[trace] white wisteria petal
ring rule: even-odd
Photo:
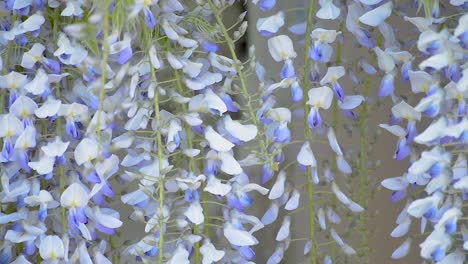
[[[160,69],[162,65],[157,55],[157,53],[156,49],[154,45],[152,45],[149,50],[149,55],[150,61],[152,65],[155,69]]]
[[[42,95],[49,87],[49,77],[45,71],[41,68],[36,71],[36,73],[34,79],[25,85],[24,88],[26,91],[34,95]]]
[[[247,142],[252,140],[256,137],[258,130],[256,126],[254,125],[244,125],[242,124],[238,121],[232,120],[232,118],[228,115],[227,114],[223,120],[224,124],[224,125],[227,131],[234,137],[242,141]]]
[[[253,183],[248,183],[240,188],[240,191],[245,192],[256,191],[263,195],[265,195],[267,194],[269,190],[268,189],[261,186],[257,184]]]
[[[278,62],[287,60],[295,58],[297,55],[294,49],[293,43],[289,36],[284,35],[281,35],[270,38],[268,41],[268,49],[273,59]]]
[[[290,233],[290,227],[291,221],[290,216],[286,215],[284,219],[280,228],[276,236],[276,241],[282,241],[289,237]]]
[[[72,208],[82,208],[86,206],[88,202],[88,191],[84,188],[82,184],[78,183],[72,183],[72,184],[68,186],[62,194],[61,197],[60,202],[63,207]]]
[[[20,135],[23,131],[23,123],[14,115],[10,113],[6,114],[0,115],[0,124],[2,124],[0,127],[0,138],[6,137],[9,138],[11,137]]]
[[[207,239],[205,239],[203,244],[200,248],[200,253],[201,253],[203,257],[202,264],[211,264],[221,260],[225,255],[225,252],[221,250],[217,250],[213,244]]]
[[[263,224],[264,225],[268,225],[272,223],[277,219],[279,211],[279,207],[277,203],[275,202],[273,202],[270,206],[265,212],[261,219],[261,221]]]
[[[408,75],[410,82],[412,91],[415,93],[423,92],[427,92],[431,86],[431,85],[436,84],[439,82],[433,78],[435,77],[424,71],[410,71],[412,70],[408,71]]]
[[[232,188],[229,184],[225,184],[220,181],[222,180],[220,180],[214,176],[209,176],[208,179],[207,183],[204,189],[203,190],[210,193],[215,195],[224,196],[230,192]]]
[[[191,202],[189,206],[185,212],[184,213],[185,216],[194,224],[198,225],[202,224],[204,220],[203,209],[201,205],[198,201],[193,201],[195,202]]]
[[[363,96],[359,95],[353,95],[349,96],[345,96],[343,101],[342,103],[339,99],[338,102],[338,106],[340,109],[347,110],[351,110],[359,106],[365,99]]]
[[[75,160],[78,165],[81,165],[86,162],[89,162],[94,159],[98,156],[98,142],[94,139],[89,138],[85,138],[80,141],[80,142],[76,147],[74,153]]]
[[[317,11],[316,16],[321,19],[328,19],[333,20],[337,18],[340,14],[340,9],[336,6],[333,4],[333,0],[321,0],[319,1],[320,7],[321,8]]]
[[[55,159],[54,157],[46,156],[48,155],[44,155],[37,161],[28,163],[28,166],[34,170],[39,174],[41,175],[45,175],[51,173],[53,170]]]
[[[220,169],[224,172],[230,175],[235,175],[240,173],[243,171],[242,168],[239,163],[233,156],[230,152],[220,152],[219,151],[218,156],[221,161],[221,165]]]
[[[381,124],[378,126],[386,130],[392,134],[400,138],[404,137],[406,134],[406,130],[400,126],[396,125]]]
[[[17,139],[14,146],[15,149],[23,149],[34,148],[36,145],[36,129],[32,126],[27,126]]]
[[[318,108],[328,109],[331,105],[333,98],[333,92],[330,88],[326,86],[321,86],[323,87],[313,88],[308,91],[308,95],[309,101],[308,99],[307,104],[311,105]]]
[[[63,155],[68,147],[70,143],[71,142],[63,142],[61,138],[57,136],[53,142],[50,142],[46,145],[41,147],[41,149],[47,156],[54,157],[59,157]]]
[[[64,245],[62,239],[55,235],[49,235],[41,239],[39,249],[40,256],[45,260],[52,260],[52,261],[63,258],[65,253],[64,252]]]
[[[98,207],[94,207],[93,212],[94,212],[94,216],[97,222],[98,222],[102,225],[108,228],[114,229],[120,227],[123,223],[120,219],[116,218],[118,217],[118,212],[117,214],[115,210],[114,212],[113,210],[114,214],[108,213],[99,209]]]
[[[359,18],[360,22],[369,26],[375,27],[378,26],[382,23],[391,15],[393,7],[393,3],[390,1],[387,3],[367,12]]]
[[[270,192],[268,198],[271,200],[277,199],[281,197],[284,193],[285,189],[286,173],[284,171],[280,171],[277,177],[276,181],[270,190]]]
[[[304,166],[310,166],[315,167],[317,164],[315,157],[310,146],[310,144],[307,140],[302,146],[297,156],[297,159],[298,163]]]
[[[261,33],[264,32],[272,34],[277,33],[278,31],[284,24],[285,15],[283,11],[279,11],[277,14],[267,17],[258,19],[256,25],[257,31]]]
[[[392,56],[386,51],[381,50],[379,47],[375,47],[374,50],[377,56],[378,62],[377,60],[379,68],[385,72],[386,73],[390,73],[395,67],[395,62]]]
[[[57,100],[49,98],[41,107],[37,108],[34,112],[36,116],[40,118],[44,118],[51,117],[57,114],[59,110],[62,103],[60,100]]]
[[[334,131],[332,127],[329,127],[327,131],[327,136],[330,146],[335,153],[335,154],[340,156],[344,154],[343,153],[339,145]]]
[[[419,64],[419,69],[423,70],[427,68],[432,68],[436,70],[440,70],[445,67],[449,66],[451,63],[452,58],[452,54],[448,51],[445,51],[432,56],[427,59],[423,61]]]
[[[399,259],[404,257],[407,256],[410,250],[411,246],[412,239],[410,238],[408,238],[392,253],[391,258],[394,259]]]
[[[410,217],[406,217],[405,220],[404,220],[392,231],[390,235],[393,237],[398,238],[396,237],[401,237],[407,234],[411,224],[411,219]]]
[[[419,121],[421,117],[421,113],[415,110],[412,106],[408,104],[404,101],[401,101],[401,102],[393,106],[391,110],[394,117],[399,118],[403,118],[409,120],[415,120]]]
[[[205,137],[209,144],[212,149],[218,151],[223,152],[230,151],[234,146],[234,144],[230,142],[230,141],[226,139],[218,133],[210,126],[208,126],[205,130]]]
[[[291,196],[286,204],[284,208],[289,211],[291,211],[297,209],[299,205],[300,197],[300,192],[296,189],[294,189]]]
[[[328,68],[326,73],[324,77],[321,79],[320,84],[323,85],[328,84],[326,83],[331,83],[335,82],[346,74],[345,68],[342,66],[333,66]]]
[[[224,114],[227,110],[227,107],[223,100],[216,94],[210,89],[207,89],[204,94],[201,94],[197,95],[190,99],[189,104],[189,111],[198,112],[208,112],[211,110],[217,110],[219,114],[220,115]]]
[[[431,196],[424,198],[419,199],[412,202],[407,209],[408,214],[417,218],[418,218],[422,217],[431,206],[436,206],[440,203],[443,196],[439,191]]]
[[[181,243],[180,245],[178,245],[176,250],[173,252],[172,256],[168,262],[166,263],[169,264],[190,264],[189,257],[189,253]]]
[[[238,246],[252,246],[258,244],[259,241],[249,232],[242,230],[237,229],[232,226],[232,224],[226,224],[223,230],[224,235],[229,242],[233,245]]]
[[[388,189],[393,191],[397,191],[405,189],[408,185],[409,184],[406,180],[405,177],[400,177],[402,176],[398,177],[388,178],[381,182],[381,185]]]
[[[435,140],[441,136],[444,130],[447,126],[447,120],[444,116],[435,121],[430,124],[424,131],[414,138],[415,142],[422,144],[427,144],[434,140]]]

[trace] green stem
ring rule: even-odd
[[[100,128],[101,116],[103,109],[103,104],[105,92],[105,87],[107,71],[107,63],[109,52],[108,38],[109,32],[109,6],[110,0],[103,0],[103,8],[104,15],[103,22],[103,35],[102,50],[101,75],[101,86],[99,92],[99,105],[97,115],[96,134],[97,136],[98,146],[100,149],[100,143],[101,133]]]
[[[2,74],[5,75],[8,73],[10,61],[11,52],[14,44],[14,41],[9,41],[6,48],[5,55],[3,59],[3,65]],[[0,113],[3,113],[5,107],[4,103],[5,97],[5,89],[1,89],[0,92]]]
[[[2,75],[6,75],[7,74],[9,70],[10,59],[12,48],[13,50],[14,41],[8,41],[8,42],[3,60],[3,64]],[[5,97],[6,89],[0,89],[0,114],[3,114],[5,107]],[[0,138],[0,147],[3,148],[3,138]],[[13,25],[13,21],[16,20],[16,16],[13,16],[11,21]],[[2,188],[0,185],[0,190],[1,192]]]
[[[59,9],[54,9],[51,17],[54,20],[50,21],[52,28],[53,39],[56,40],[58,35],[60,22]],[[57,165],[58,174],[59,180],[59,187],[61,195],[65,189],[65,182],[64,169],[62,165]],[[66,214],[65,207],[60,207],[61,230],[62,234],[66,234],[67,226]],[[57,136],[61,137],[62,133],[62,119],[57,117],[56,122],[56,130]],[[56,99],[60,100],[61,94],[60,86],[57,84],[55,87],[55,93]],[[54,46],[57,48],[57,44],[55,40]]]
[[[163,160],[163,147],[161,131],[159,126],[161,125],[161,121],[159,103],[159,93],[157,88],[154,93],[153,101],[155,116],[155,120],[158,127],[156,129],[156,138],[158,161],[159,180],[158,181],[158,199],[159,201],[158,206],[159,212],[163,218],[164,202],[164,183],[163,166],[162,168]],[[164,232],[164,219],[160,218],[158,222],[159,224],[159,233],[158,256],[158,263],[163,264],[163,260]],[[149,32],[146,26],[142,24],[144,34],[143,39],[152,39],[152,32]],[[150,70],[152,82],[157,83],[156,74],[154,67],[150,64]],[[150,42],[149,42],[146,48],[149,50]]]
[[[359,172],[359,204],[365,208],[366,207],[365,203],[366,203],[364,195],[366,192],[367,176],[367,172],[365,163],[367,158],[367,136],[366,129],[368,113],[368,109],[366,101],[367,99],[371,82],[370,83],[371,79],[370,75],[367,75],[365,80],[363,96],[364,96],[364,100],[362,104],[361,116],[359,121],[360,129],[360,137]],[[364,213],[361,213],[359,216],[361,227],[361,235],[362,241],[364,248],[367,248],[367,234],[366,219]]]
[[[193,149],[192,135],[190,126],[186,123],[184,123],[184,128],[186,135],[187,141],[187,145],[188,149]],[[182,96],[184,93],[184,88],[178,71],[174,69],[173,72],[176,82],[177,90]],[[205,197],[203,194],[203,186],[204,185],[200,186],[201,190],[200,200],[203,205],[204,223],[207,223],[208,219],[206,204],[204,202]],[[195,250],[194,257],[194,263],[200,263],[200,244],[198,241],[194,246]],[[189,162],[190,169],[194,174],[198,169],[195,163],[195,159],[190,157]],[[199,234],[199,229],[198,225],[194,225],[194,234]],[[182,106],[183,113],[187,113],[187,107],[184,103]],[[208,228],[204,228],[204,232],[205,236],[208,236],[207,232]]]
[[[338,138],[338,109],[337,100],[334,100],[332,106],[332,127]],[[336,156],[334,152],[332,152],[331,157],[331,169],[334,175],[336,176],[338,172],[337,167],[337,160]],[[338,40],[337,45],[336,62],[336,66],[341,64],[342,46],[340,42]],[[336,257],[336,243],[332,243],[331,246],[331,258],[333,263],[335,263]],[[334,196],[331,196],[331,207],[336,208],[337,201],[336,200],[336,196],[332,195]],[[339,31],[343,31],[343,23],[341,23],[339,27]]]
[[[306,140],[310,142],[311,138],[310,131],[308,123],[308,118],[309,106],[306,102],[309,100],[308,95],[308,87],[309,79],[308,81],[309,66],[310,60],[308,55],[311,44],[311,37],[312,25],[311,25],[314,13],[314,9],[315,1],[311,0],[309,3],[308,10],[307,24],[305,36],[304,53],[304,60],[302,81],[303,97],[304,120],[303,119],[304,127],[304,135]],[[311,253],[311,263],[316,264],[317,262],[315,239],[315,226],[314,203],[313,198],[314,194],[313,185],[311,177],[311,167],[307,165],[306,170],[306,175],[308,199],[307,202],[308,206],[310,237],[309,237],[312,242]]]
[[[208,3],[212,11],[217,23],[220,28],[229,50],[234,63],[233,63],[235,68],[241,85],[242,91],[246,100],[247,108],[250,118],[254,124],[260,131],[261,125],[259,121],[256,117],[256,115],[250,99],[251,95],[249,93],[244,72],[243,72],[241,67],[240,62],[236,54],[235,49],[234,43],[228,32],[227,28],[225,27],[219,12],[219,9],[214,5],[212,0],[207,0]],[[264,141],[260,139],[259,141],[262,150],[263,158],[270,159],[268,154],[267,145]],[[268,164],[271,165],[271,161],[268,159]],[[260,133],[257,134],[260,135]]]

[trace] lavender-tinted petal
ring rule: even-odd
[[[276,0],[261,0],[258,6],[261,11],[268,11],[273,8],[276,4]]]
[[[154,29],[156,25],[156,21],[154,16],[150,9],[148,8],[144,8],[144,18],[146,26],[151,29]]]

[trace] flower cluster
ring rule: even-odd
[[[397,161],[409,157],[409,166],[402,176],[385,179],[381,184],[393,192],[391,198],[392,203],[407,197],[406,205],[396,220],[397,227],[391,233],[391,237],[403,237],[407,235],[412,222],[419,220],[422,241],[419,245],[421,257],[438,263],[464,263],[466,259],[467,241],[467,228],[464,222],[466,211],[467,187],[465,183],[467,174],[466,148],[468,131],[468,125],[466,111],[466,103],[468,87],[466,65],[466,43],[467,25],[466,3],[451,0],[452,8],[463,12],[450,16],[442,16],[438,2],[422,2],[426,13],[426,17],[413,17],[405,16],[404,20],[413,25],[419,34],[413,43],[421,55],[399,52],[376,50],[382,66],[393,68],[395,59],[401,56],[400,61],[404,62],[401,68],[401,77],[412,94],[418,94],[415,106],[411,106],[409,99],[395,97],[391,111],[389,124],[381,124],[380,126],[399,138],[394,157]],[[409,253],[414,236],[410,234],[393,253],[392,258],[402,258]],[[422,123],[425,119],[430,119],[429,124],[418,132],[418,123]],[[393,59],[386,62],[385,56]],[[412,69],[412,62],[417,65]]]
[[[291,243],[303,243],[303,255],[294,257],[312,263],[340,263],[352,260],[365,262],[369,251],[365,209],[371,196],[370,185],[371,124],[368,117],[376,101],[393,100],[389,121],[379,126],[398,137],[394,159],[410,159],[405,175],[384,180],[381,185],[393,191],[392,202],[407,198],[407,204],[398,218],[392,237],[405,236],[415,218],[421,218],[421,257],[439,263],[463,263],[468,249],[468,227],[464,225],[468,191],[466,149],[468,134],[466,103],[468,96],[468,71],[467,67],[468,31],[467,1],[452,0],[447,4],[434,0],[404,1],[376,0],[305,0],[306,8],[281,9],[281,3],[274,0],[246,1],[258,16],[249,33],[258,35],[264,43],[249,47],[246,61],[241,61],[235,46],[248,31],[247,13],[240,13],[230,25],[223,19],[238,0],[68,0],[7,0],[0,3],[0,237],[0,263],[204,263],[254,263],[259,252],[266,252],[265,264],[277,264],[285,261]],[[416,27],[417,38],[398,39],[400,32],[392,25],[394,17]],[[392,258],[401,258],[409,253],[413,236],[409,236],[393,254]],[[355,151],[344,139],[356,127],[359,131],[359,150]],[[275,240],[272,248],[262,248],[261,229],[271,231]],[[304,208],[308,227],[304,230],[293,227]],[[358,58],[343,51],[350,43],[366,54]],[[356,226],[362,241],[354,243],[350,229]],[[290,13],[298,10],[303,15],[292,24]],[[372,86],[374,76],[380,84],[373,98]],[[422,7],[426,17],[413,16]],[[399,93],[400,80],[407,92]],[[288,100],[282,100],[285,89]]]

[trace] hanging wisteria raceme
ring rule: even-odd
[[[392,253],[392,258],[398,259],[408,255],[416,237],[421,237],[419,244],[420,256],[424,259],[438,263],[465,263],[467,250],[466,203],[468,187],[466,185],[467,168],[466,153],[468,127],[466,105],[468,87],[466,66],[467,30],[468,16],[466,12],[467,3],[463,1],[450,1],[451,7],[443,6],[457,11],[454,15],[444,14],[441,9],[442,3],[426,1],[421,3],[425,11],[425,17],[404,16],[404,20],[419,33],[418,37],[411,40],[415,54],[407,53],[399,60],[405,62],[401,67],[401,77],[406,81],[405,88],[411,91],[411,95],[417,96],[413,107],[408,98],[394,97],[394,105],[391,110],[389,123],[380,126],[399,138],[394,158],[400,160],[410,157],[407,171],[402,176],[386,179],[382,182],[383,186],[392,191],[391,202],[406,199],[406,205],[396,219],[397,225],[390,235],[394,237],[406,237],[398,248]],[[381,68],[393,68],[397,58],[395,52],[388,50],[377,50]],[[409,229],[412,223],[419,226],[420,235],[409,234]],[[426,121],[430,125],[418,125]],[[385,57],[394,59],[388,61]]]
[[[436,0],[322,0],[296,1],[303,4],[286,10],[284,1],[186,0],[8,0],[0,2],[0,180],[0,263],[271,263],[374,263],[370,259],[372,231],[367,227],[373,212],[368,207],[380,183],[370,175],[379,174],[379,162],[373,153],[379,127],[398,137],[393,159],[409,163],[403,175],[383,180],[380,184],[392,191],[391,202],[403,200],[406,205],[396,219],[397,226],[388,237],[406,237],[390,257],[400,259],[411,253],[433,263],[465,263],[468,246],[467,206],[468,192],[467,160],[468,126],[466,107],[468,95],[468,2],[463,0],[440,1]],[[246,34],[259,38],[241,55],[237,49]],[[374,110],[384,111],[390,120],[373,124],[370,116]],[[250,8],[229,19],[238,4]],[[410,234],[411,225],[420,222],[419,234]],[[356,145],[348,143],[353,134],[359,135]],[[303,253],[295,256],[291,244]],[[297,228],[298,220],[307,225]]]

